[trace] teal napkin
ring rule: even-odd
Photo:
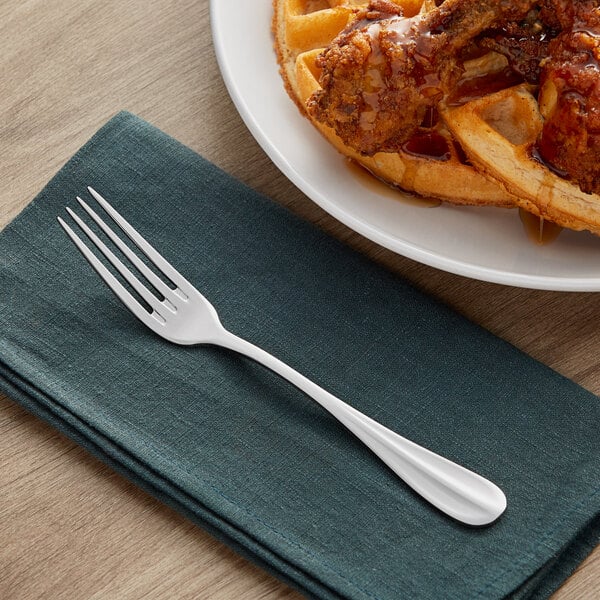
[[[0,390],[75,440],[109,465],[262,567],[310,597],[363,599],[542,598],[554,591],[600,539],[600,404],[597,398],[235,180],[161,132],[131,114],[121,113],[104,126],[0,235]],[[262,367],[234,353],[214,347],[178,347],[160,339],[138,322],[100,281],[58,226],[56,216],[92,184],[215,304],[226,327],[272,353],[351,404],[400,433],[490,478],[506,491],[509,509],[492,527],[474,529],[452,521],[418,497],[336,421],[303,394]]]

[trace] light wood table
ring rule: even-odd
[[[213,52],[208,13],[208,0],[136,0],[129,2],[114,0],[0,0],[0,228],[19,212],[63,164],[113,114],[124,108],[140,115],[256,189],[290,207],[293,211],[450,304],[462,313],[594,392],[600,393],[600,336],[597,329],[598,301],[597,294],[554,293],[510,288],[471,280],[433,270],[383,250],[336,222],[295,189],[274,167],[242,124],[222,83]],[[251,565],[170,510],[156,502],[6,398],[0,396],[0,599],[64,599],[206,598],[227,600],[299,598],[298,594]],[[600,554],[597,550],[555,596],[561,600],[600,597]]]

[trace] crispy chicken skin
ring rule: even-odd
[[[562,32],[549,43],[549,56],[542,64],[540,104],[546,118],[539,144],[539,150],[542,158],[558,171],[577,182],[584,192],[600,194],[600,8],[597,0],[552,0]]]
[[[376,0],[364,9],[356,22],[330,45],[319,58],[318,65],[322,70],[321,89],[308,101],[307,110],[314,118],[332,127],[346,144],[365,155],[371,155],[379,151],[397,152],[416,131],[431,107],[435,106],[459,78],[462,71],[457,55],[473,38],[496,23],[524,18],[536,0],[447,0],[429,12],[410,18],[402,17],[397,5],[387,0]]]

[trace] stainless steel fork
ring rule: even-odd
[[[490,524],[502,514],[506,507],[506,497],[496,485],[480,476],[404,438],[340,400],[273,356],[256,346],[226,330],[220,322],[217,312],[210,302],[170,264],[94,189],[87,189],[104,210],[136,246],[140,249],[165,277],[175,285],[175,289],[164,283],[122,240],[88,204],[78,197],[81,206],[115,245],[162,297],[160,298],[127,267],[85,223],[75,212],[67,207],[67,211],[93,244],[149,306],[149,310],[143,306],[98,258],[67,223],[58,216],[59,222],[74,243],[108,286],[140,321],[160,336],[176,344],[213,344],[236,351],[260,363],[286,379],[316,401],[364,443],[407,484],[441,511],[462,522],[478,526]]]

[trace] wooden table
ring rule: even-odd
[[[230,101],[219,73],[212,47],[207,0],[135,0],[127,3],[117,0],[0,0],[0,228],[19,212],[63,164],[102,124],[122,108],[140,115],[245,182],[291,208],[295,212],[450,304],[459,311],[592,391],[600,394],[600,336],[597,331],[598,297],[594,294],[530,291],[469,280],[420,265],[376,246],[335,221],[294,188],[277,170],[249,134]],[[0,598],[7,600],[133,598],[292,599],[300,596],[239,557],[169,509],[156,502],[6,398],[0,396]],[[563,600],[600,597],[600,549],[596,551],[554,597]]]

